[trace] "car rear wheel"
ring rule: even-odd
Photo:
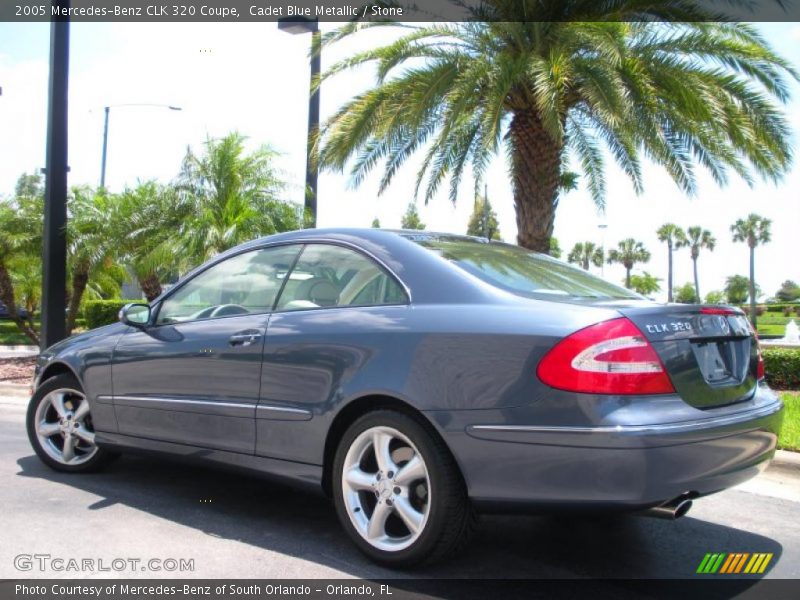
[[[42,383],[31,398],[27,413],[27,430],[29,439],[36,453],[43,462],[55,470],[67,472],[85,472],[98,469],[108,462],[115,455],[95,445],[95,435],[90,406],[79,384],[72,375],[61,374]]]
[[[334,500],[339,519],[359,548],[373,560],[390,566],[401,567],[439,560],[461,547],[467,540],[475,520],[460,473],[443,441],[416,420],[395,411],[381,410],[362,416],[344,434],[334,459]]]

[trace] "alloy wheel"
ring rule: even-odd
[[[409,438],[394,428],[379,426],[367,429],[357,436],[349,448],[344,461],[341,482],[345,507],[352,524],[364,540],[377,549],[385,551],[398,551],[408,547],[416,541],[424,530],[430,513],[431,499],[430,479],[427,467],[421,454]]]
[[[73,389],[62,388],[51,391],[42,398],[37,407],[35,415],[35,431],[39,444],[49,457],[61,464],[71,466],[81,465],[94,457],[98,450],[95,440],[95,435],[88,403],[84,394]]]

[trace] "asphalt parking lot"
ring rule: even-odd
[[[73,476],[56,473],[43,466],[34,455],[24,432],[25,398],[0,389],[0,541],[0,578],[61,577],[335,578],[350,577],[373,578],[421,577],[430,578],[669,578],[692,577],[706,552],[770,552],[775,554],[765,578],[800,578],[800,465],[772,469],[746,485],[697,501],[689,516],[674,522],[638,517],[599,520],[525,516],[483,516],[477,533],[467,550],[449,562],[413,572],[395,572],[375,566],[364,559],[347,540],[327,499],[245,476],[151,458],[124,457],[100,474]],[[118,571],[74,573],[37,568],[22,572],[15,567],[16,555],[48,554],[52,557],[103,559],[108,566],[115,559],[194,559],[193,572],[140,572],[140,567]]]

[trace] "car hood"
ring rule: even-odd
[[[41,353],[41,358],[46,358],[59,355],[61,353],[77,345],[81,345],[89,340],[110,335],[117,335],[126,331],[129,327],[121,323],[115,323],[94,329],[71,336],[51,346]]]

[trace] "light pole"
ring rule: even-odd
[[[42,312],[40,344],[43,350],[66,337],[66,270],[67,248],[65,228],[67,223],[68,122],[69,21],[68,17],[53,17],[50,29],[50,59],[48,99],[45,194],[44,205],[42,267]],[[52,6],[69,11],[70,0],[53,0]]]
[[[604,277],[604,267],[606,259],[605,246],[605,233],[608,226],[606,223],[601,223],[597,225],[601,232],[601,250],[602,254],[601,271],[601,277]]]
[[[306,163],[306,178],[304,200],[304,213],[307,219],[306,226],[311,228],[316,227],[318,190],[318,167],[314,150],[315,146],[314,139],[319,129],[320,107],[319,79],[321,68],[321,36],[317,20],[304,19],[299,17],[295,17],[288,19],[278,19],[278,26],[279,30],[294,34],[312,33],[310,64],[310,79]]]
[[[127,103],[105,106],[104,109],[104,125],[102,149],[101,168],[100,187],[105,188],[108,137],[110,109],[122,107],[148,107],[165,108],[174,111],[182,111],[181,107],[162,104],[142,103]]]

